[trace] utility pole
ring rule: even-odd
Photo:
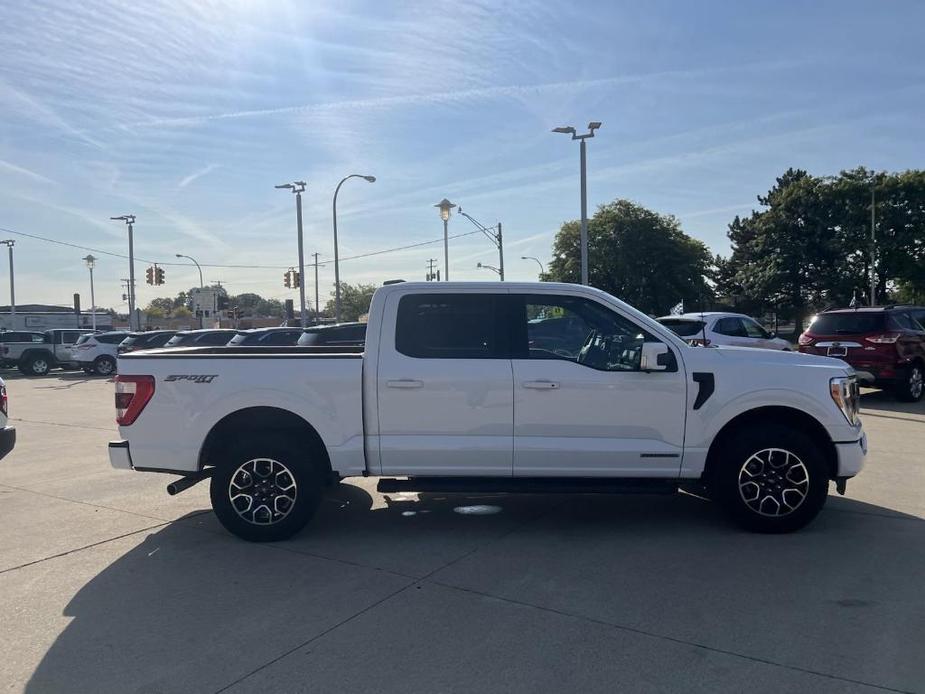
[[[307,327],[306,305],[304,283],[304,260],[303,239],[302,208],[301,195],[306,188],[306,182],[302,181],[293,181],[295,182],[274,186],[278,189],[289,189],[296,197],[297,230],[299,273],[300,280],[299,284],[300,306],[300,323],[302,328]]]
[[[870,307],[876,306],[876,281],[875,260],[876,256],[875,235],[875,225],[876,221],[875,210],[875,188],[872,184],[871,191],[871,237],[870,260]]]
[[[15,321],[16,311],[14,276],[13,249],[15,240],[11,239],[0,241],[0,244],[7,245],[9,254],[10,286],[10,305],[11,329],[16,329]]]
[[[315,319],[317,322],[319,315],[319,289],[318,260],[319,252],[312,253],[314,260],[314,268],[315,290]]]
[[[580,250],[581,266],[581,284],[589,285],[588,255],[587,182],[586,139],[594,137],[595,130],[601,127],[601,122],[589,122],[588,127],[588,132],[582,135],[578,135],[576,129],[571,126],[553,128],[553,132],[571,135],[571,140],[580,140],[580,182],[581,204]]]
[[[499,255],[499,265],[496,271],[501,281],[504,281],[504,258],[503,247],[502,226],[500,222],[497,225],[497,229],[494,227],[487,227],[462,210],[461,205],[457,211],[475,225],[480,230],[496,245]]]
[[[428,271],[426,277],[426,281],[433,281],[437,276],[435,272],[435,266],[437,262],[437,259],[431,258],[427,260],[428,267]]]
[[[129,214],[109,218],[112,220],[119,221],[123,221],[127,224],[128,230],[129,256],[129,287],[128,292],[129,314],[129,330],[135,330],[141,329],[137,324],[137,317],[135,314],[135,291],[134,268],[133,239],[133,225],[136,219],[135,215]]]

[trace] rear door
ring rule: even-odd
[[[458,293],[392,293],[384,308],[382,332],[380,336],[377,382],[381,474],[510,476],[512,472],[513,384],[506,327],[500,324],[500,308],[505,293],[490,291]]]

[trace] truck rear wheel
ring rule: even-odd
[[[311,451],[300,450],[286,439],[279,440],[269,437],[242,440],[238,445],[230,446],[227,460],[218,466],[211,478],[210,495],[213,509],[222,525],[231,533],[245,540],[256,542],[269,542],[287,539],[302,529],[313,516],[322,497],[325,479],[320,463],[312,459]]]
[[[48,358],[42,355],[35,355],[24,360],[20,367],[20,371],[25,375],[30,376],[44,376],[49,372],[51,365]]]
[[[828,492],[828,470],[824,456],[810,438],[797,429],[773,424],[759,428],[742,429],[727,440],[710,483],[714,497],[737,524],[753,532],[770,533],[785,533],[800,529],[813,520],[825,504]]]

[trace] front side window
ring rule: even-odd
[[[770,336],[768,332],[760,325],[755,321],[751,319],[741,319],[741,321],[744,326],[746,333],[749,338],[768,339]]]
[[[496,319],[499,298],[491,294],[470,293],[462,294],[437,293],[433,294],[415,294],[402,297],[399,303],[396,330],[396,350],[406,356],[420,358],[468,359],[507,358],[501,343]]]
[[[512,298],[515,302],[515,321],[521,328],[519,336],[514,339],[514,358],[566,360],[595,369],[609,371],[639,371],[643,343],[651,337],[636,324],[597,302],[584,298],[564,296],[527,295]]]
[[[740,319],[732,317],[726,317],[718,320],[713,328],[714,332],[723,335],[737,337],[748,337],[747,332]]]

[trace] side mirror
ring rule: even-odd
[[[668,346],[660,342],[644,342],[642,346],[640,364],[640,370],[646,372],[667,370],[671,362],[672,354]]]

